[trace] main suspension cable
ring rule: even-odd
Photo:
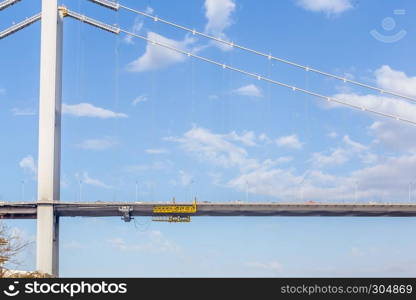
[[[345,102],[337,98],[323,95],[306,89],[291,85],[256,74],[248,71],[224,64],[208,58],[171,46],[121,28],[109,25],[77,13],[70,11],[64,7],[60,7],[64,16],[69,16],[93,26],[95,26],[103,30],[116,34],[122,32],[128,35],[144,40],[153,45],[156,45],[203,61],[213,64],[222,68],[230,70],[255,78],[260,81],[263,81],[290,89],[325,100],[329,102],[335,103],[352,108],[381,116],[386,117],[411,124],[416,126],[416,121],[409,119],[371,109],[355,104]]]
[[[131,8],[118,3],[116,4],[112,4],[111,9],[117,9],[121,8],[134,13],[151,19],[156,22],[160,22],[174,27],[205,38],[210,39],[228,46],[240,49],[244,51],[264,57],[270,60],[274,60],[286,64],[302,69],[308,72],[311,72],[338,80],[372,90],[376,91],[382,94],[386,94],[416,102],[416,98],[401,94],[393,91],[387,90],[357,81],[333,74],[314,68],[304,65],[285,59],[253,49],[216,37],[210,35],[173,22],[136,9]],[[88,0],[97,3],[103,1],[95,0]],[[113,2],[111,1],[106,1],[106,3]]]
[[[416,121],[404,118],[394,115],[378,111],[364,107],[359,105],[348,103],[336,98],[327,96],[305,89],[301,88],[278,81],[247,71],[231,66],[224,64],[202,56],[162,43],[155,41],[144,36],[119,28],[120,32],[122,32],[126,34],[146,41],[152,44],[186,55],[215,65],[220,67],[224,69],[228,69],[266,82],[291,89],[294,91],[298,91],[327,101],[343,105],[348,107],[386,117],[412,124],[412,125],[416,125]]]

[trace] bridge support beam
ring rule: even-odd
[[[39,141],[38,164],[38,201],[39,205],[37,211],[37,270],[55,276],[59,276],[59,218],[55,213],[53,202],[60,200],[60,163],[61,141],[61,105],[62,83],[62,17],[58,10],[58,0],[42,0],[41,39],[40,91],[39,108]]]

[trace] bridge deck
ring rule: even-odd
[[[197,212],[192,216],[322,216],[326,217],[335,216],[378,217],[382,216],[397,217],[416,217],[416,204],[325,204],[319,203],[315,204],[299,203],[202,203],[197,205]],[[147,203],[125,202],[85,202],[81,203],[71,202],[56,202],[53,204],[57,215],[64,217],[110,217],[123,216],[119,209],[122,206],[128,206],[132,207],[131,216],[152,216],[154,205],[168,205],[172,203]],[[0,205],[0,219],[36,219],[37,205],[48,205],[31,202],[20,203],[18,202],[2,202]]]

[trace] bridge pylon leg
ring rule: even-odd
[[[37,221],[37,271],[58,277],[59,273],[59,217],[55,214],[53,202],[60,200],[60,175],[61,131],[61,105],[62,83],[62,16],[58,10],[58,0],[42,0],[41,39],[39,118],[39,142],[38,165],[38,198]]]
[[[53,205],[46,205],[39,205],[37,209],[37,219],[38,217],[37,226],[37,270],[40,272],[49,274],[55,276],[59,276],[59,217],[55,215]]]

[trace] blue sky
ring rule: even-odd
[[[110,34],[68,18],[65,22],[63,77],[62,201],[166,201],[175,196],[178,201],[190,201],[194,195],[201,201],[294,202],[298,201],[339,202],[416,202],[416,148],[415,127],[346,108],[327,104],[318,99],[278,87],[149,45],[140,40]],[[414,228],[415,220],[379,218],[195,218],[191,224],[154,224],[147,218],[137,218],[135,224],[124,224],[118,218],[98,219],[71,218],[61,220],[61,276],[414,276],[416,271]],[[413,64],[415,46],[416,4],[411,1],[293,0],[279,1],[219,0],[173,1],[152,0],[142,1],[123,0],[122,4],[255,49],[385,89],[416,97],[416,73]],[[0,74],[1,174],[0,201],[35,201],[36,191],[40,23],[1,41]],[[74,11],[224,63],[363,106],[415,120],[416,108],[412,103],[297,69],[234,49],[228,49],[206,40],[122,10],[118,12],[110,11],[84,0],[61,1]],[[40,1],[25,0],[0,13],[0,29],[40,11]],[[9,225],[29,239],[35,239],[35,221],[7,221]],[[24,254],[24,268],[35,268],[33,247]]]

